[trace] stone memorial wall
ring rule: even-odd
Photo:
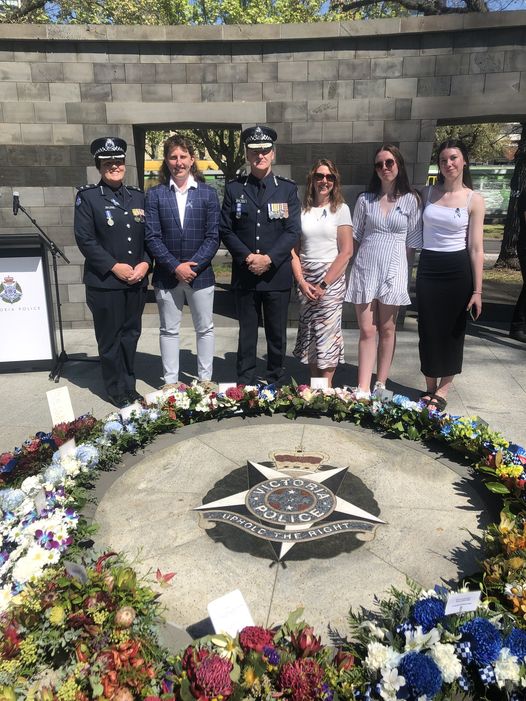
[[[141,183],[145,129],[176,129],[183,126],[242,127],[259,122],[273,125],[279,135],[276,170],[303,185],[309,165],[320,156],[333,159],[341,170],[347,198],[351,205],[370,177],[373,152],[382,141],[401,145],[414,185],[421,186],[426,179],[436,125],[457,122],[526,120],[526,11],[300,25],[219,26],[187,27],[0,25],[0,234],[34,230],[25,215],[12,216],[12,191],[19,191],[21,203],[73,261],[59,267],[64,325],[77,328],[91,325],[91,316],[85,304],[82,280],[82,257],[75,245],[72,228],[75,186],[98,179],[88,148],[92,139],[110,134],[122,137],[129,142],[128,183]]]

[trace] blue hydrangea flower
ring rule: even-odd
[[[414,408],[418,406],[418,404],[410,400],[407,396],[399,394],[394,394],[391,399],[391,402],[403,408]]]
[[[99,453],[97,449],[94,445],[90,444],[82,444],[77,447],[75,455],[78,460],[85,465],[90,468],[94,467],[98,464],[99,460]]]
[[[405,679],[408,687],[410,701],[415,701],[423,696],[431,699],[440,691],[442,684],[442,676],[439,668],[432,658],[420,652],[412,651],[403,657],[398,667],[398,671]]]
[[[137,427],[132,423],[127,423],[124,428],[125,428],[125,431],[130,434],[134,434],[137,433]]]
[[[115,420],[110,420],[103,426],[103,432],[107,435],[114,433],[121,433],[124,429],[123,425],[119,421]]]
[[[447,424],[444,424],[441,428],[440,430],[441,434],[445,436],[449,436],[452,430],[452,429],[451,425]]]
[[[480,617],[476,617],[462,626],[460,629],[464,636],[471,644],[471,649],[475,662],[481,666],[485,666],[495,661],[499,656],[502,645],[502,637],[498,629],[486,619]]]
[[[524,661],[526,654],[526,631],[521,629],[513,628],[511,632],[505,641],[504,646],[509,648],[511,654],[517,657],[520,661]]]
[[[424,633],[428,633],[445,615],[445,603],[440,599],[433,597],[430,597],[419,600],[414,604],[412,612],[412,619],[416,625],[421,626]]]
[[[52,462],[44,472],[44,481],[49,484],[55,485],[59,484],[64,481],[66,474],[65,469],[59,464],[53,464]]]
[[[24,492],[20,489],[8,488],[0,491],[0,509],[3,511],[12,511],[15,509],[25,500],[26,496]]]

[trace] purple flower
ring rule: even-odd
[[[262,652],[267,661],[269,665],[277,666],[280,661],[280,656],[277,650],[270,646],[264,646]]]
[[[486,619],[480,617],[476,617],[462,626],[460,630],[463,634],[463,639],[471,642],[471,649],[474,660],[479,666],[485,666],[492,663],[498,658],[502,645],[502,638],[498,629]]]

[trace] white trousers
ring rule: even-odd
[[[199,380],[210,380],[212,376],[214,348],[213,302],[214,296],[214,285],[196,291],[188,284],[179,282],[175,288],[166,290],[155,288],[155,294],[160,316],[160,348],[163,367],[165,384],[178,383],[179,367],[179,333],[185,298],[190,309],[196,336],[198,375]]]

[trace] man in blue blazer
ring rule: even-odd
[[[164,157],[159,176],[160,184],[148,190],[145,202],[146,228],[145,232],[146,248],[156,262],[152,281],[160,314],[160,345],[165,384],[176,384],[179,379],[179,330],[185,299],[190,309],[196,334],[198,374],[199,381],[210,381],[212,377],[214,348],[213,304],[215,280],[211,262],[219,246],[218,224],[220,208],[216,190],[203,182],[196,165],[194,148],[190,140],[176,134],[167,139],[164,145]]]

